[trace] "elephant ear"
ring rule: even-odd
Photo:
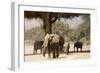
[[[53,43],[57,43],[61,40],[60,39],[59,35],[55,34],[52,34],[53,37],[52,40]]]

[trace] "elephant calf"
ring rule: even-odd
[[[37,54],[37,50],[40,50],[42,54],[42,49],[43,41],[35,41],[33,45],[34,46],[34,50],[33,54]]]
[[[82,51],[83,43],[78,41],[74,43],[74,51],[75,53],[75,48],[77,48],[77,52],[78,52],[78,48],[82,49],[81,50],[82,53]]]

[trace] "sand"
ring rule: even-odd
[[[24,59],[25,57],[25,62],[38,62],[36,61],[40,62],[38,61],[44,61],[57,60],[71,60],[84,59],[90,59],[91,55],[90,57],[90,45],[87,45],[83,46],[83,52],[77,52],[73,52],[74,48],[73,50],[73,45],[71,45],[70,50],[70,52],[68,56],[66,53],[64,53],[60,54],[58,58],[52,59],[54,58],[48,58],[48,56],[46,53],[46,57],[43,57],[43,54],[40,54],[40,50],[38,50],[37,54],[33,55],[33,46],[31,45],[25,45],[25,54]],[[80,49],[78,50],[80,51]]]

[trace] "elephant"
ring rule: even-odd
[[[68,42],[69,43],[64,43],[64,46],[66,54],[69,55],[70,43]]]
[[[42,49],[43,41],[42,40],[40,41],[35,41],[33,45],[34,49],[34,50],[33,54],[37,54],[37,50],[41,50],[40,51],[42,55]]]
[[[60,39],[59,35],[55,34],[46,34],[45,39],[44,37],[43,50],[43,55],[45,58],[46,49],[48,52],[48,56],[50,59],[51,56],[51,52],[53,56],[53,58],[55,58],[59,57],[59,45]]]
[[[79,41],[78,41],[74,43],[74,51],[75,53],[75,48],[77,48],[77,52],[78,52],[78,48],[82,49],[81,50],[82,53],[82,51],[83,43]]]

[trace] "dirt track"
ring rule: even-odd
[[[24,59],[25,57],[25,62],[31,62],[38,61],[42,61],[55,60],[70,60],[83,59],[89,59],[90,57],[90,46],[83,46],[83,52],[79,52],[77,53],[78,52],[73,52],[74,48],[73,50],[73,44],[70,48],[70,52],[69,55],[66,55],[66,53],[61,54],[60,53],[59,58],[54,59],[50,58],[49,59],[47,53],[45,58],[44,56],[43,58],[43,55],[39,53],[41,52],[38,50],[38,54],[34,55],[33,54],[33,46],[29,45],[31,46],[27,45],[29,46],[25,46],[25,55]],[[80,49],[78,50],[80,51]]]

